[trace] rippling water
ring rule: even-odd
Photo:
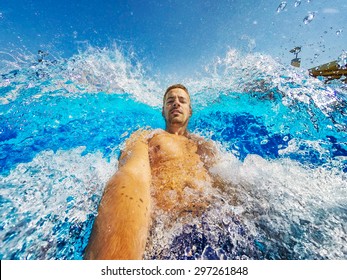
[[[194,112],[189,128],[193,132],[215,141],[223,153],[223,160],[210,170],[222,178],[226,186],[212,207],[200,217],[173,222],[171,230],[164,230],[165,214],[157,221],[150,238],[145,258],[201,259],[347,259],[347,200],[346,85],[338,82],[329,85],[309,76],[306,71],[281,65],[271,57],[256,53],[245,55],[231,49],[224,57],[207,66],[199,79],[182,81],[191,91]],[[118,167],[117,159],[125,139],[139,127],[164,128],[164,123],[161,116],[161,97],[166,86],[149,76],[132,56],[123,54],[118,48],[101,49],[91,48],[67,60],[45,61],[2,73],[0,81],[0,210],[2,218],[0,225],[0,259],[81,259],[86,245],[105,183]]]

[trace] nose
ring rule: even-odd
[[[173,107],[175,108],[179,106],[180,105],[179,102],[178,98],[176,98],[173,103]]]

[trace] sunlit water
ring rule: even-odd
[[[224,57],[207,66],[199,79],[182,81],[191,91],[194,112],[189,126],[190,130],[216,142],[223,156],[221,161],[209,171],[222,179],[225,186],[208,210],[197,217],[185,217],[171,222],[166,215],[159,213],[151,232],[144,258],[179,259],[347,259],[347,151],[346,134],[347,130],[346,85],[338,82],[329,85],[309,76],[306,71],[282,65],[269,56],[254,54],[243,55],[232,49]],[[117,159],[125,139],[134,131],[142,127],[163,129],[164,123],[161,114],[161,97],[166,86],[148,76],[137,61],[130,55],[124,55],[116,47],[107,49],[90,48],[66,61],[45,62],[2,73],[0,83],[0,210],[2,219],[0,225],[0,259],[81,259],[89,238],[92,225],[105,184],[110,176],[117,170]],[[170,229],[164,226],[171,223]]]

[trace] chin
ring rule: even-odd
[[[176,119],[172,119],[170,123],[173,124],[182,124],[185,123],[181,120]]]

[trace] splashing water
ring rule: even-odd
[[[279,5],[276,11],[278,12],[276,13],[279,13],[283,11],[286,7],[287,6],[287,2],[286,1],[282,1]]]
[[[307,16],[303,19],[304,24],[307,24],[311,23],[314,18],[316,14],[315,12],[309,12]]]
[[[345,69],[346,69],[347,65],[347,51],[342,51],[341,55],[338,57],[337,61],[340,68]]]
[[[36,259],[65,258],[69,255],[74,258],[80,259],[81,255],[77,252],[83,250],[87,243],[86,231],[89,225],[88,215],[96,215],[96,211],[88,213],[91,209],[95,209],[95,205],[101,196],[103,187],[107,179],[111,176],[114,169],[115,161],[107,162],[100,153],[88,154],[82,158],[83,146],[69,151],[46,151],[39,153],[29,164],[20,164],[11,172],[9,176],[1,177],[1,193],[3,209],[2,216],[6,218],[2,223],[2,228],[6,230],[1,232],[2,245],[12,249],[1,253],[1,259]]]
[[[294,7],[297,7],[301,5],[301,0],[296,0],[294,4]]]
[[[201,79],[184,81],[191,93],[194,113],[188,128],[193,132],[215,141],[221,151],[222,159],[209,171],[223,182],[223,190],[212,190],[214,202],[207,211],[198,217],[186,217],[173,222],[163,213],[159,213],[148,242],[145,258],[178,259],[346,259],[347,185],[346,101],[347,90],[344,84],[327,85],[309,76],[306,72],[279,64],[272,57],[256,53],[244,55],[230,49],[224,57],[217,57],[214,63],[207,65]],[[163,127],[160,109],[162,89],[159,82],[149,77],[131,52],[124,54],[117,46],[109,49],[90,48],[69,59],[30,65],[9,71],[0,76],[1,119],[0,134],[0,200],[1,206],[0,259],[81,259],[90,234],[91,228],[105,183],[118,167],[117,159],[124,141],[131,133],[141,127],[156,128]]]
[[[130,93],[134,95],[135,99],[151,105],[156,105],[160,104],[160,99],[156,83],[150,79],[141,79],[145,74],[141,63],[137,61],[135,55],[130,53],[126,58],[116,46],[110,49],[106,49],[94,48],[89,46],[86,51],[81,54],[77,54],[67,61],[62,60],[58,61],[44,61],[41,63],[33,64],[22,71],[15,70],[3,75],[3,80],[2,84],[7,84],[11,76],[15,76],[15,88],[8,92],[1,100],[2,104],[7,104],[15,99],[20,88],[24,86],[27,88],[34,88],[40,85],[44,81],[48,84],[42,88],[44,94],[57,94],[57,90],[62,95],[89,93],[97,92],[114,93]],[[25,60],[21,60],[23,64],[27,64],[27,60],[34,60],[30,57]],[[28,74],[30,79],[28,84],[25,85]],[[148,95],[146,101],[141,97]],[[21,66],[21,64],[14,64],[13,66]]]

